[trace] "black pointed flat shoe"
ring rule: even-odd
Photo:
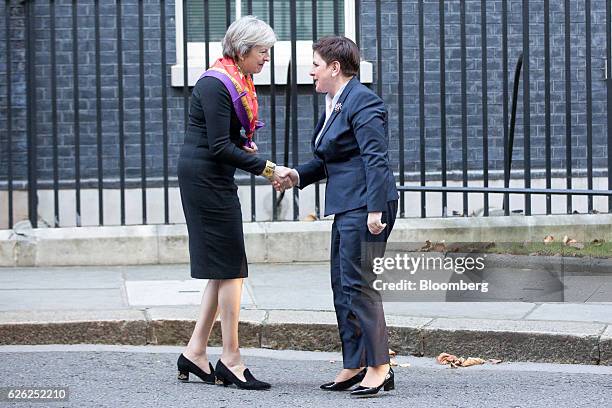
[[[351,396],[360,398],[367,397],[371,397],[377,395],[381,388],[385,391],[390,391],[395,388],[394,381],[394,372],[390,367],[389,371],[384,380],[379,386],[375,387],[366,387],[360,386],[351,392]]]
[[[343,391],[348,389],[358,383],[362,381],[365,376],[367,368],[365,368],[354,376],[346,380],[339,382],[329,382],[321,385],[320,388],[327,391]]]
[[[247,381],[242,381],[236,377],[232,371],[228,368],[219,360],[217,363],[215,373],[217,380],[222,383],[222,385],[226,387],[232,384],[236,385],[239,388],[249,390],[266,390],[271,388],[271,384],[256,379],[250,372],[248,368],[244,370],[244,376]]]
[[[178,371],[178,380],[185,382],[189,382],[189,373],[193,374],[200,378],[204,383],[211,384],[215,384],[215,373],[212,364],[209,362],[210,373],[207,373],[200,369],[198,366],[181,354],[178,359],[177,363]]]

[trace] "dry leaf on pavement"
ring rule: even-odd
[[[452,368],[465,367],[476,365],[484,364],[485,360],[478,358],[473,357],[465,358],[458,358],[457,356],[447,353],[442,353],[436,357],[437,363],[444,365],[448,365]]]
[[[464,367],[468,367],[474,365],[480,365],[485,363],[485,360],[481,359],[482,358],[469,357],[462,362],[461,366]]]
[[[436,359],[438,363],[443,365],[448,364],[453,361],[457,361],[458,359],[457,357],[451,354],[447,353],[440,353],[442,354],[438,355]]]
[[[393,366],[398,366],[398,364],[396,358],[396,353],[394,350],[390,349],[388,349],[388,353],[390,358],[390,365]]]

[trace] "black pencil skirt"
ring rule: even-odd
[[[244,278],[248,276],[248,269],[244,241],[241,207],[236,190],[212,189],[202,185],[200,175],[193,174],[193,170],[187,166],[183,167],[179,161],[179,184],[183,209],[185,215],[189,238],[189,249],[192,278],[203,279],[225,279]]]

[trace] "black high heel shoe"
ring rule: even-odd
[[[358,397],[370,397],[375,395],[379,392],[381,388],[385,391],[389,391],[395,389],[394,382],[394,373],[391,367],[389,371],[384,380],[379,386],[375,387],[366,387],[360,386],[351,392],[351,396]]]
[[[198,366],[181,354],[178,359],[177,363],[178,371],[178,380],[185,382],[189,381],[189,374],[191,373],[195,375],[201,379],[204,383],[211,384],[215,385],[215,373],[212,364],[209,362],[210,373],[207,373],[200,369]]]
[[[346,380],[339,382],[329,382],[321,385],[320,388],[327,391],[344,391],[358,383],[362,381],[365,376],[367,368],[365,368],[359,372],[354,376]]]
[[[221,382],[224,387],[234,384],[240,389],[253,390],[266,390],[270,388],[272,384],[255,379],[253,375],[250,372],[248,368],[244,370],[244,376],[247,381],[242,381],[236,377],[232,371],[228,368],[219,360],[216,365],[215,373],[217,380]]]

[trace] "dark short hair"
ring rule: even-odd
[[[339,62],[342,73],[347,76],[352,76],[357,75],[360,65],[360,52],[358,47],[351,39],[341,36],[328,36],[320,39],[312,46],[314,52],[317,52],[326,63],[329,64],[335,61]]]

